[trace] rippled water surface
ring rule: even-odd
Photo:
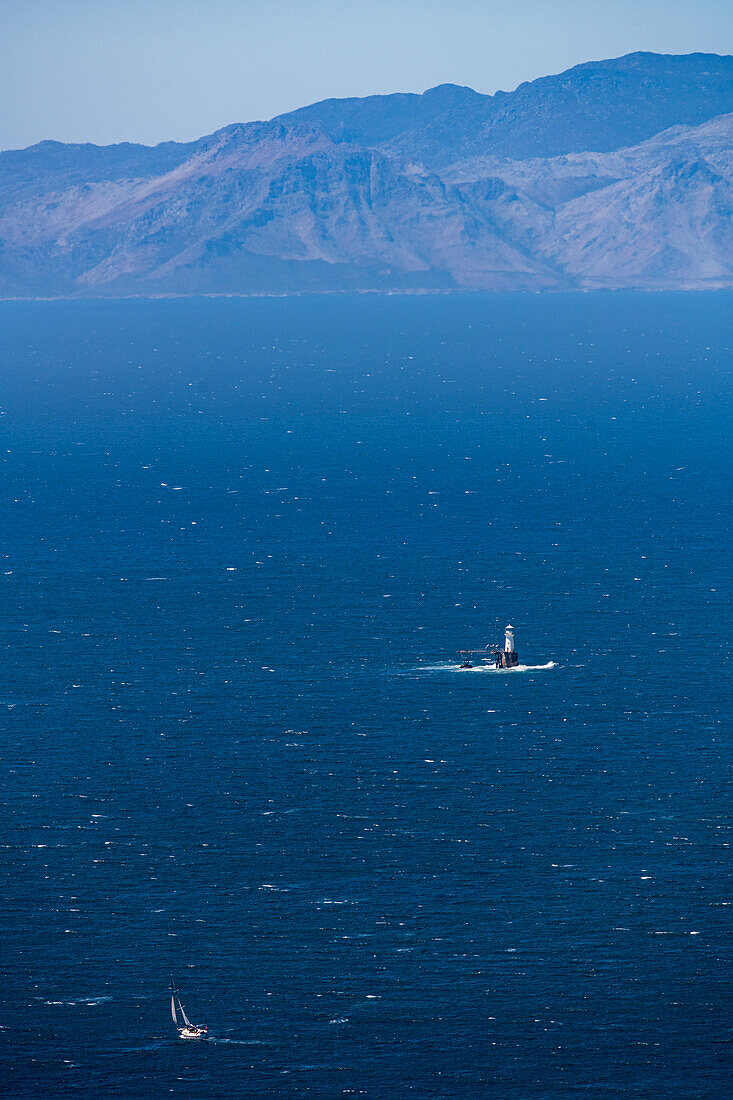
[[[491,1098],[515,1100],[718,1098],[730,1096],[730,672],[731,294],[294,298],[287,300],[0,304],[2,467],[2,914],[0,1057],[8,1096]],[[457,650],[496,642],[512,620],[521,668],[459,671]],[[191,1019],[209,1025],[209,1043],[181,1043],[170,1021],[166,986],[173,971]]]

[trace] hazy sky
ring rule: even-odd
[[[727,0],[359,0],[0,0],[0,148],[21,147],[46,138],[93,142],[189,140],[232,122],[268,117],[323,98],[400,91],[421,91],[442,82],[464,83],[480,91],[510,90],[522,81],[566,69],[574,64],[635,51],[733,53],[733,2]]]

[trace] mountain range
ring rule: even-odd
[[[587,64],[489,96],[451,84],[424,92],[324,101],[267,121],[231,125],[197,141],[147,147],[128,143],[105,147],[45,141],[27,149],[0,153],[0,297],[77,297],[273,293],[352,290],[666,288],[697,289],[733,286],[733,57],[701,54],[674,56],[641,53]]]

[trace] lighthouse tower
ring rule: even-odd
[[[505,642],[503,650],[496,650],[494,653],[495,664],[497,668],[510,668],[518,666],[518,655],[515,649],[514,634],[514,628],[510,623],[505,630]]]

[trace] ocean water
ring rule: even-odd
[[[726,1098],[731,1094],[730,538],[732,294],[370,297],[0,304],[2,857],[0,1075],[5,1096],[491,1098],[514,1100]],[[459,671],[457,649],[499,641],[508,620],[515,626],[520,669]],[[181,1043],[168,1015],[171,972],[191,1019],[209,1025],[209,1043]]]

